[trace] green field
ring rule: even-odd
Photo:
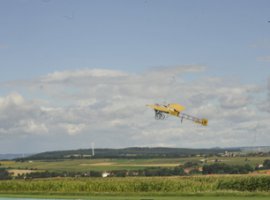
[[[99,200],[247,200],[267,200],[270,198],[266,196],[252,196],[248,197],[248,196],[243,197],[239,196],[164,196],[160,197],[152,196],[104,196],[54,196],[46,196],[26,195],[1,195],[0,193],[0,200],[14,200],[23,199],[27,200],[28,198],[35,199],[40,199],[38,198],[45,199],[78,199]]]
[[[92,170],[97,171],[123,170],[124,169],[128,170],[137,169],[143,169],[149,167],[173,167],[181,165],[188,161],[198,161],[206,160],[208,164],[214,163],[216,159],[217,161],[232,165],[242,165],[249,164],[254,167],[258,164],[262,163],[266,159],[270,159],[270,157],[210,157],[206,159],[202,157],[190,157],[186,158],[172,158],[168,159],[164,158],[156,159],[79,159],[69,160],[47,161],[27,161],[23,162],[7,161],[0,161],[2,167],[13,169],[32,169],[37,170],[60,171],[78,171],[80,172]]]
[[[248,195],[253,194],[262,194],[270,192],[270,176],[260,175],[255,176],[245,175],[220,175],[218,176],[191,176],[177,177],[179,176],[171,177],[139,177],[109,178],[52,178],[44,179],[22,180],[10,180],[0,181],[0,193],[9,193],[14,194],[18,193],[23,194],[63,194],[74,195],[72,194],[80,195],[97,194],[124,195],[131,196],[136,194],[161,196],[165,194],[175,196],[186,194],[221,194],[231,194],[231,193]]]
[[[1,195],[0,193],[0,200],[17,200],[21,199],[25,200],[30,199],[60,199],[78,199],[99,200],[243,200],[247,199],[254,200],[266,200],[270,198],[266,196],[213,196],[164,196],[160,197],[154,196],[47,196],[27,195]]]
[[[135,169],[143,169],[149,167],[173,167],[178,166],[182,162],[177,159],[134,159],[136,160],[130,159],[81,159],[79,160],[72,160],[48,161],[31,161],[25,162],[5,161],[1,162],[3,168],[4,167],[14,169],[35,169],[39,170],[58,171],[82,171],[93,170],[98,171],[115,170],[124,169],[128,170]]]
[[[182,176],[158,177],[130,177],[118,178],[114,177],[110,178],[54,178],[26,180],[6,180],[0,181],[0,196],[8,196],[48,198],[64,198],[100,200],[117,200],[143,200],[158,199],[174,200],[178,199],[187,200],[193,200],[200,199],[204,200],[219,199],[234,199],[238,200],[245,199],[269,199],[270,193],[270,175],[220,175]],[[0,161],[1,167],[20,171],[26,170],[43,171],[66,171],[83,172],[92,170],[99,171],[106,171],[123,169],[127,170],[138,169],[144,169],[150,167],[162,167],[167,168],[182,165],[188,161],[200,161],[206,159],[202,157],[187,157],[189,158],[135,159],[82,159],[49,161],[28,161],[24,162],[6,161]],[[231,165],[243,165],[248,164],[254,167],[270,157],[209,157],[206,164],[211,164],[217,161]]]

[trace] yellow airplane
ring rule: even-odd
[[[155,110],[155,119],[159,120],[160,119],[165,119],[166,115],[170,115],[175,116],[181,118],[181,122],[184,120],[182,119],[187,119],[200,124],[204,126],[207,126],[208,124],[208,120],[204,118],[201,119],[196,117],[191,116],[181,112],[186,109],[185,108],[185,107],[179,104],[173,103],[172,104],[164,105],[156,104],[146,105],[149,107]]]

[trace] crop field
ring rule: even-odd
[[[37,170],[60,171],[76,171],[80,172],[90,170],[98,171],[121,170],[125,169],[126,170],[144,169],[150,167],[175,167],[183,164],[188,161],[201,161],[209,163],[213,163],[217,161],[223,163],[234,165],[242,165],[249,164],[254,167],[258,164],[262,163],[266,159],[270,159],[270,157],[210,157],[206,159],[202,157],[190,157],[186,158],[173,158],[165,159],[167,158],[153,159],[80,159],[68,160],[46,161],[28,161],[24,162],[6,161],[0,161],[1,167],[12,169],[29,170]]]
[[[270,194],[270,176],[257,174],[255,175],[216,175],[184,176],[156,177],[128,177],[118,178],[114,177],[108,178],[48,178],[28,180],[6,180],[0,181],[0,196],[12,195],[10,196],[23,195],[43,197],[47,195],[52,196],[60,196],[60,198],[75,198],[97,200],[114,200],[118,199],[133,200],[162,200],[160,199],[173,200],[179,199],[186,200],[200,200],[228,199],[232,200],[253,199],[257,200],[262,199],[268,199]],[[134,159],[77,159],[49,161],[27,161],[23,162],[7,161],[0,161],[1,167],[7,168],[14,173],[26,173],[34,171],[67,171],[82,172],[92,170],[98,171],[143,169],[150,167],[161,167],[168,168],[178,166],[190,161],[200,161],[209,164],[216,162],[225,163],[231,165],[243,165],[248,164],[254,167],[270,157],[211,157],[207,158],[199,157],[189,157],[187,158]]]
[[[103,178],[55,178],[45,179],[23,180],[10,180],[0,181],[0,194],[27,194],[42,195],[46,194],[61,195],[98,196],[98,195],[119,196],[154,196],[158,197],[169,196],[175,197],[191,195],[202,196],[208,195],[227,196],[262,196],[269,195],[270,187],[270,176],[247,176],[239,175],[237,176],[200,176],[178,177],[147,177]]]
[[[8,180],[0,182],[0,192],[39,192],[56,193],[60,192],[69,193],[112,193],[116,194],[121,193],[129,193],[136,194],[137,192],[144,193],[150,193],[161,194],[165,193],[170,194],[181,193],[179,194],[188,193],[217,192],[226,192],[230,191],[245,192],[269,192],[270,186],[270,176],[252,176],[234,175],[232,176],[220,175],[218,176],[201,176],[179,177],[145,177],[105,178],[61,178],[39,179],[29,180],[31,181],[23,180]]]
[[[46,195],[42,196],[36,195],[7,195],[0,194],[0,200],[27,200],[48,199],[78,199],[99,200],[247,200],[267,200],[270,198],[266,196],[77,196],[79,195],[73,196],[58,196],[52,195],[50,196]]]
[[[129,159],[81,159],[79,160],[71,160],[49,161],[36,161],[26,162],[4,161],[0,162],[2,167],[13,169],[33,169],[38,170],[61,171],[82,171],[93,170],[98,171],[115,170],[124,169],[128,170],[135,169],[143,169],[149,167],[174,167],[180,165],[179,159],[135,159],[137,160]]]
[[[0,193],[0,200],[27,200],[48,199],[78,199],[99,200],[267,200],[270,198],[266,196],[160,196],[162,197],[154,196],[54,196],[56,195],[49,196],[43,195],[45,196],[27,195],[1,195]]]

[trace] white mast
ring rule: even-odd
[[[95,156],[94,146],[94,142],[91,143],[92,149],[92,156]]]

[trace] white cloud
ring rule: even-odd
[[[42,121],[44,114],[39,107],[34,101],[29,101],[24,99],[23,96],[16,92],[0,98],[0,124],[1,128],[0,131],[0,135],[2,134],[6,135],[6,134],[10,135],[27,134],[36,134],[45,133],[48,131],[46,125]]]
[[[118,71],[113,70],[101,69],[81,69],[81,70],[61,71],[56,72],[49,74],[41,79],[41,82],[49,83],[54,82],[62,82],[73,81],[77,79],[84,79],[89,78],[87,79],[96,78],[114,78],[123,77],[127,75],[126,73]]]
[[[261,101],[257,102],[257,106],[261,112],[265,112],[270,113],[270,77],[268,80],[268,83],[266,87],[266,91],[265,94],[266,98],[262,99]]]
[[[10,139],[16,140],[16,136],[22,135],[27,136],[31,140],[32,135],[50,138],[57,138],[61,136],[61,143],[67,143],[66,150],[71,148],[68,141],[77,138],[77,144],[84,144],[91,140],[96,142],[97,146],[106,147],[147,146],[154,146],[161,145],[166,146],[189,147],[238,146],[250,145],[254,137],[254,130],[262,134],[270,130],[265,124],[270,123],[269,114],[261,110],[260,105],[268,105],[270,99],[264,98],[257,98],[268,92],[259,86],[229,82],[220,78],[212,77],[197,79],[190,81],[186,73],[203,73],[206,67],[196,66],[176,66],[178,67],[155,68],[140,74],[131,74],[119,71],[101,69],[86,69],[70,71],[56,72],[32,81],[26,81],[22,84],[12,83],[7,84],[14,90],[23,87],[22,95],[16,92],[0,98],[0,137],[9,135]],[[209,126],[205,128],[186,120],[182,125],[179,119],[171,117],[163,121],[155,121],[154,112],[144,105],[154,103],[161,103],[165,101],[169,103],[174,102],[183,104],[186,108],[185,113],[199,117],[209,118]],[[30,94],[35,97],[28,100],[23,97]],[[264,135],[265,139],[261,143],[270,139],[269,135]]]
[[[75,135],[82,131],[85,126],[84,124],[73,124],[66,123],[59,125],[64,128],[67,132],[67,133],[71,135]]]
[[[20,128],[23,132],[28,133],[38,134],[43,133],[47,133],[48,131],[48,130],[45,124],[43,123],[37,122],[33,120],[35,119],[29,119],[25,120],[20,120],[19,122]]]
[[[10,107],[17,106],[23,105],[24,101],[23,97],[19,94],[15,92],[14,92],[3,98],[0,98],[0,109],[6,109]]]

